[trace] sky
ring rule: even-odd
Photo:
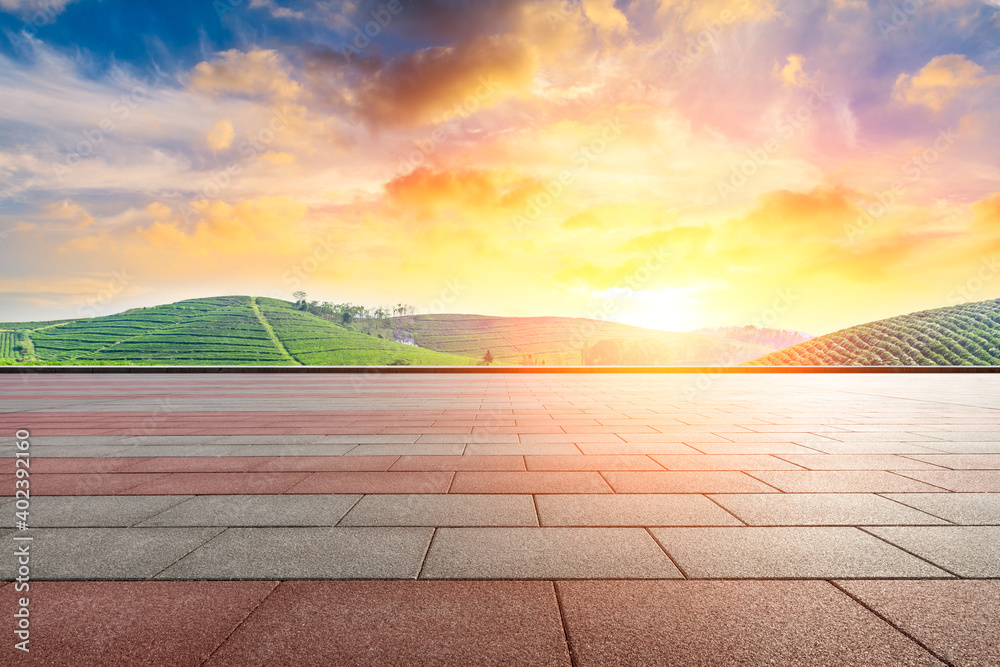
[[[1000,296],[1000,2],[979,0],[393,0],[387,1],[201,0],[143,3],[124,0],[0,0],[0,321],[96,316],[193,297],[244,294],[290,299],[300,289],[318,301],[413,305],[418,312],[592,317],[675,331],[745,324],[823,333],[894,315]]]

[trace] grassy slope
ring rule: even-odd
[[[858,366],[909,365],[1000,365],[1000,299],[918,312],[856,326],[829,334],[780,350],[750,361],[747,365],[835,365]]]
[[[469,360],[377,339],[341,328],[312,315],[294,310],[288,302],[258,298],[258,305],[267,322],[260,320],[248,296],[228,296],[203,299],[193,299],[151,308],[138,309],[111,316],[54,322],[0,323],[0,331],[22,331],[30,337],[36,359],[44,364],[215,365],[286,365],[294,363],[275,343],[265,324],[270,324],[277,337],[296,361],[303,364],[342,365],[386,364],[395,362],[413,364],[463,364]],[[24,362],[23,355],[12,352],[4,358],[6,335],[0,332],[0,363]]]
[[[662,341],[670,348],[674,365],[730,365],[754,358],[769,349],[762,346],[695,334],[666,332],[599,320],[558,317],[537,317],[525,318],[443,314],[439,315],[419,315],[395,320],[402,330],[412,332],[414,342],[421,347],[480,359],[488,348],[498,363],[517,364],[521,356],[530,353],[535,359],[544,359],[547,365],[581,365],[581,350],[584,344],[591,345],[602,339],[637,339],[650,338]]]
[[[464,356],[444,353],[401,344],[342,327],[316,316],[294,309],[288,302],[265,298],[257,298],[257,305],[288,352],[299,362],[306,365],[387,365],[395,363],[410,365],[466,365],[475,362]]]
[[[38,360],[48,363],[74,364],[104,363],[155,364],[280,364],[288,362],[275,347],[250,306],[249,297],[230,296],[204,299],[193,299],[151,308],[138,309],[115,315],[77,320],[29,332]]]

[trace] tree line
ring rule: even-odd
[[[414,306],[402,303],[372,308],[350,303],[334,303],[327,301],[308,300],[306,292],[298,291],[292,294],[297,309],[347,325],[357,320],[361,320],[381,326],[386,326],[391,317],[402,317],[415,315],[416,310]]]

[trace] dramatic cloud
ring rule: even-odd
[[[377,125],[409,125],[424,124],[458,115],[465,115],[493,105],[506,94],[525,93],[531,84],[538,64],[538,53],[527,43],[504,40],[494,36],[480,36],[454,46],[429,48],[390,62],[386,67],[363,81],[358,88],[359,108],[366,119]]]
[[[0,26],[17,38],[0,52],[0,309],[8,319],[68,316],[117,274],[130,277],[114,309],[223,292],[288,296],[298,288],[320,297],[370,303],[408,301],[426,312],[445,290],[462,293],[449,307],[488,314],[609,316],[651,326],[689,328],[752,322],[783,298],[780,318],[770,323],[818,334],[864,321],[970,298],[1000,298],[1000,280],[984,280],[978,273],[1000,250],[1000,85],[995,36],[999,10],[994,3],[945,0],[897,6],[853,0],[425,0],[328,2],[252,0],[218,13],[211,3],[177,0],[189,22],[171,22],[157,5],[129,4],[129,30],[87,18],[84,4],[51,3],[57,29],[25,29],[32,2],[0,0]]]

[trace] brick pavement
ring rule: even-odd
[[[7,641],[1,649],[25,664],[267,664],[1000,664],[1000,425],[1000,375],[427,374],[404,375],[148,374],[0,376],[0,539],[31,535],[32,653],[27,661]],[[30,530],[15,531],[13,434],[30,430]],[[17,596],[9,583],[0,587],[6,618]],[[15,579],[15,559],[0,559],[0,580]]]

